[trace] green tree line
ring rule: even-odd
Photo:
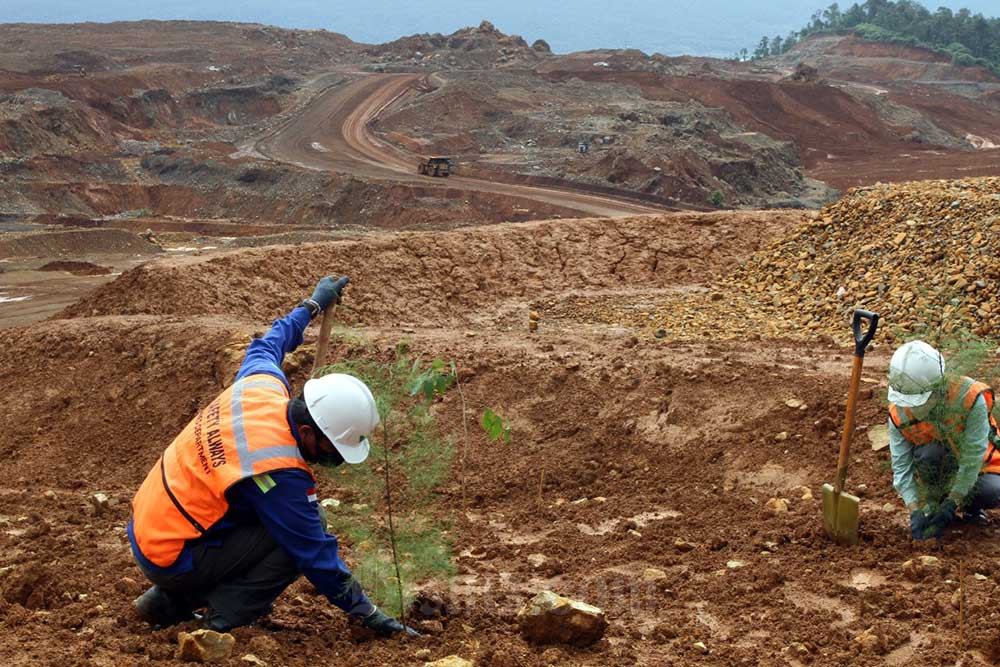
[[[914,0],[866,0],[861,4],[856,3],[842,11],[837,3],[831,4],[827,9],[815,11],[808,25],[785,36],[762,37],[754,50],[743,49],[734,57],[739,60],[750,60],[783,54],[807,37],[815,34],[853,32],[863,38],[872,41],[897,43],[927,48],[949,55],[956,64],[985,66],[1000,74],[1000,18],[987,18],[963,8],[956,11],[941,6],[933,13]]]

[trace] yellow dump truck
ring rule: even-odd
[[[423,175],[445,177],[449,176],[451,168],[451,162],[450,158],[437,156],[438,157],[429,157],[421,161],[418,166],[418,172]]]

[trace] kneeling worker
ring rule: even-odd
[[[135,495],[128,533],[137,565],[154,585],[134,602],[139,615],[151,625],[166,626],[196,618],[194,611],[206,607],[202,621],[207,628],[222,631],[252,623],[268,612],[277,596],[302,574],[336,606],[382,636],[414,632],[374,607],[338,555],[338,539],[326,533],[315,494],[315,479],[309,464],[363,463],[369,453],[368,437],[380,421],[369,387],[353,376],[335,373],[307,381],[301,395],[291,399],[289,382],[280,368],[285,354],[299,346],[310,320],[337,300],[348,279],[329,276],[319,281],[314,294],[273,325],[266,335],[251,342],[233,385],[202,409],[162,454]]]
[[[987,385],[967,377],[946,376],[944,358],[935,348],[920,340],[908,342],[897,349],[891,359],[889,371],[889,433],[894,486],[910,511],[911,532],[914,539],[940,538],[960,507],[963,521],[985,523],[985,510],[1000,507],[1000,455],[996,421],[991,414],[994,398],[993,390]]]

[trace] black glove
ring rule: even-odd
[[[910,526],[912,539],[917,540],[921,540],[926,539],[926,530],[928,526],[928,518],[921,509],[914,509],[910,515]]]
[[[948,498],[939,505],[937,513],[930,517],[927,524],[930,529],[930,536],[940,540],[943,535],[945,528],[954,520],[957,507],[955,502],[952,499]]]
[[[313,318],[319,313],[325,311],[333,302],[339,302],[342,290],[349,283],[349,278],[345,276],[342,277],[334,275],[323,277],[320,281],[319,281],[311,297],[305,300],[302,305],[306,306],[310,311]]]
[[[401,623],[395,619],[385,614],[377,608],[372,613],[362,619],[362,625],[371,630],[384,637],[390,637],[403,631],[407,636],[416,637],[422,636],[417,631]]]

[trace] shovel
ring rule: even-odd
[[[855,343],[855,351],[843,433],[839,454],[835,485],[823,484],[823,515],[826,532],[836,543],[854,545],[858,543],[859,498],[843,491],[846,479],[849,450],[855,426],[854,422],[856,401],[861,375],[864,354],[875,334],[879,318],[878,314],[858,309],[853,314],[852,327]],[[861,324],[865,319],[869,322],[867,332],[862,335]]]
[[[333,320],[331,313],[334,304],[331,304],[328,308],[323,311],[319,336],[317,344],[313,367],[310,377],[315,377],[316,372],[321,368],[326,365],[326,359]]]
[[[326,365],[326,359],[332,327],[333,321],[332,315],[333,307],[341,303],[341,297],[338,296],[323,312],[322,316],[319,336],[316,349],[312,371],[309,377],[315,377],[317,371]]]

